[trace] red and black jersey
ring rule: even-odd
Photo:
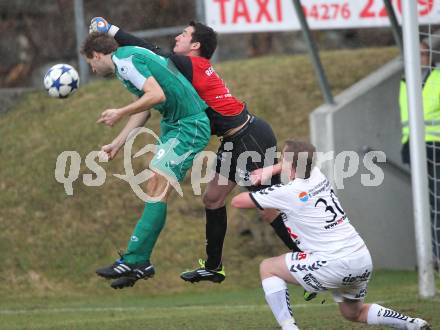
[[[206,112],[211,122],[211,133],[220,136],[224,135],[229,130],[239,126],[246,122],[248,113],[245,104],[233,96],[223,81],[215,71],[208,59],[201,57],[197,57],[165,53],[155,45],[131,35],[125,32],[120,29],[115,36],[116,41],[121,45],[139,46],[150,50],[162,56],[168,57],[180,72],[190,81],[201,98],[206,102],[209,107]]]
[[[193,76],[192,77],[192,83],[201,98],[214,110],[226,116],[233,116],[238,114],[244,109],[244,104],[232,95],[224,82],[215,71],[209,60],[201,57],[190,57],[192,65]]]

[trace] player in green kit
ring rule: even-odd
[[[197,154],[205,148],[210,139],[210,124],[205,112],[207,105],[198,95],[192,86],[175,67],[173,62],[146,49],[138,47],[119,47],[112,37],[98,33],[92,33],[87,38],[81,51],[94,72],[99,75],[104,76],[115,73],[127,89],[138,97],[136,101],[121,108],[105,110],[97,121],[111,127],[123,117],[128,117],[127,124],[116,138],[109,144],[102,147],[102,151],[112,160],[133,130],[144,125],[151,115],[149,109],[154,108],[162,114],[160,141],[149,167],[156,173],[147,181],[147,195],[157,198],[150,201],[146,201],[144,211],[134,230],[125,253],[112,265],[98,269],[97,274],[105,278],[115,279],[111,285],[114,289],[133,285],[137,280],[153,276],[155,271],[150,259],[153,248],[165,223],[169,181],[182,181]]]

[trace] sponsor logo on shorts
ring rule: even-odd
[[[293,253],[292,256],[292,260],[303,260],[307,258],[307,253],[301,252],[296,252],[298,253]]]
[[[358,292],[359,293],[355,295],[355,299],[365,298],[363,297],[365,297],[367,293],[367,289],[362,289]]]
[[[312,272],[317,270],[327,263],[327,261],[317,261],[310,264],[295,264],[290,267],[290,271],[295,273],[297,272],[312,271]]]
[[[250,172],[246,170],[244,170],[237,168],[236,171],[236,175],[237,175],[239,179],[246,181],[249,181],[250,176]]]
[[[326,290],[326,289],[313,275],[309,273],[303,277],[304,282],[308,285],[314,289],[318,291]]]
[[[365,272],[359,275],[352,276],[354,275],[350,274],[342,279],[342,285],[350,285],[354,283],[360,282],[364,282],[369,280],[371,273],[371,271],[367,269]]]
[[[224,154],[223,156],[223,153],[219,153],[218,155],[217,153],[217,157],[220,162],[225,162],[226,158]]]

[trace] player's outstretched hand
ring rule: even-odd
[[[111,127],[115,124],[120,120],[122,116],[118,109],[108,109],[103,112],[102,113],[100,117],[97,121],[97,123],[102,123],[106,125]]]
[[[91,21],[89,27],[89,33],[97,32],[104,33],[108,33],[108,32],[112,25],[105,19],[102,17],[93,17]]]
[[[101,147],[101,151],[102,155],[106,155],[103,157],[107,157],[108,160],[112,160],[116,155],[120,148],[119,146],[114,143],[110,143]]]
[[[255,170],[251,172],[250,176],[250,180],[253,186],[254,185],[266,184],[264,185],[270,184],[270,180],[273,174],[272,171],[272,167],[268,167],[264,168],[260,168]]]
[[[261,181],[262,171],[264,169],[260,168],[251,172],[250,176],[250,180],[252,184],[252,185],[256,185],[260,184]]]

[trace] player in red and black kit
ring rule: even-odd
[[[265,158],[276,160],[275,156],[277,143],[276,138],[269,124],[251,114],[244,103],[233,96],[223,81],[214,70],[209,60],[216,49],[217,43],[217,36],[213,29],[200,23],[192,22],[175,39],[176,43],[172,53],[166,53],[152,43],[145,41],[125,32],[114,25],[109,24],[105,19],[98,17],[91,20],[90,32],[98,31],[111,34],[121,46],[139,46],[150,50],[162,56],[170,58],[180,72],[191,82],[201,98],[208,104],[207,114],[211,122],[211,128],[212,134],[219,136],[221,141],[217,154],[216,174],[213,180],[209,182],[203,195],[203,201],[206,213],[206,245],[207,261],[199,260],[200,267],[194,270],[181,273],[181,278],[186,281],[195,282],[206,280],[214,282],[221,282],[226,278],[222,262],[222,250],[227,227],[227,218],[225,200],[227,196],[237,184],[245,185],[248,190],[258,190],[268,187],[264,185],[256,186],[250,185],[249,176],[253,170],[267,166]],[[262,214],[263,219],[270,223],[279,237],[291,251],[300,251],[292,240],[283,222],[283,216],[276,210],[266,210]],[[238,157],[244,152],[256,152],[260,157],[260,161],[254,161],[247,156],[242,163]],[[275,176],[270,184],[280,183],[280,176]]]

